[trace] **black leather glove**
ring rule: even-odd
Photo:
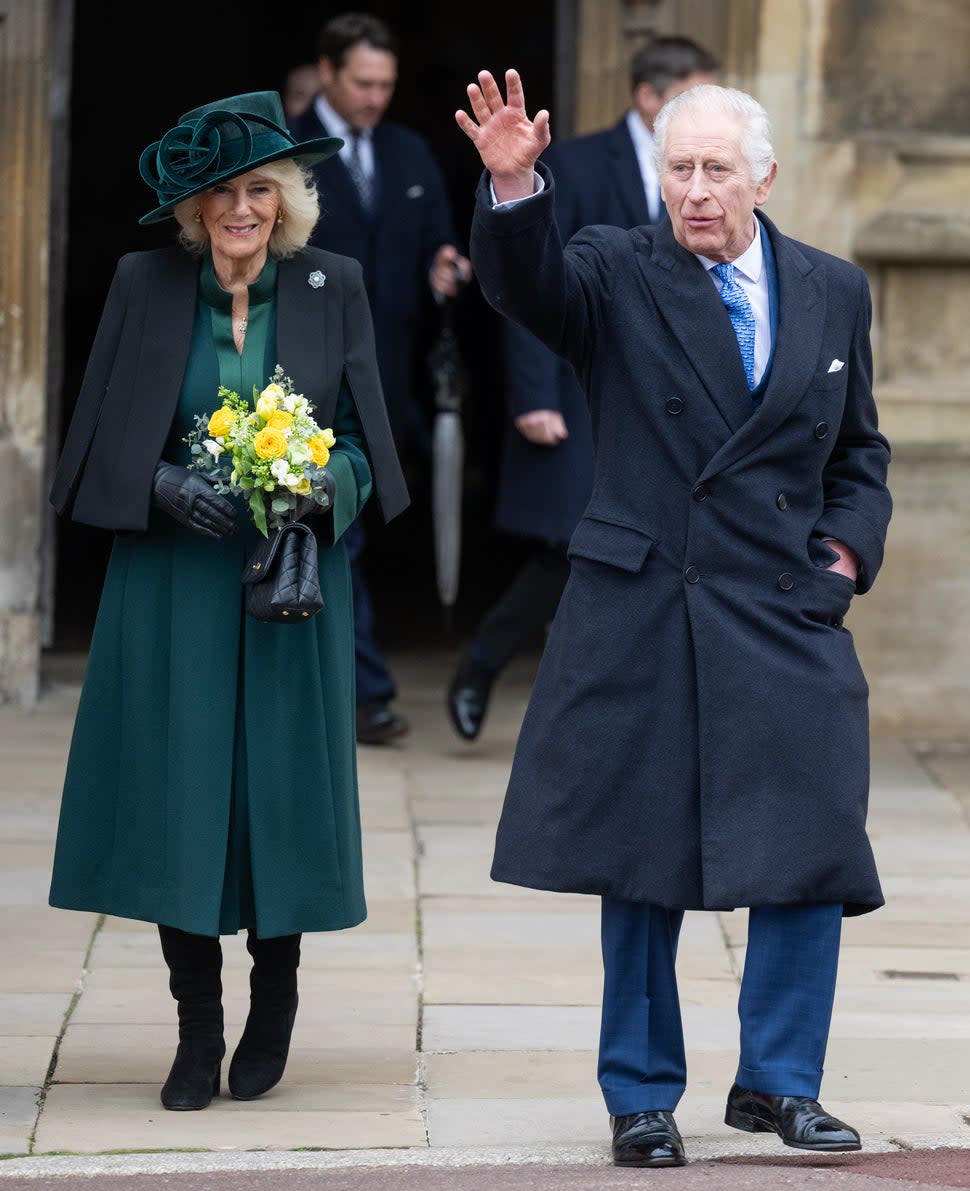
[[[206,537],[219,540],[233,532],[236,512],[232,503],[216,493],[210,483],[199,472],[160,460],[155,471],[153,481],[153,503],[186,527]]]
[[[335,484],[332,476],[329,472],[325,472],[322,478],[326,490],[327,502],[323,504],[310,497],[298,497],[294,512],[294,518],[298,520],[305,520],[307,516],[318,514],[328,514],[332,512],[335,489]]]

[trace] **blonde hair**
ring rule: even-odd
[[[320,204],[315,178],[311,170],[292,159],[283,159],[255,167],[254,171],[277,184],[283,220],[275,225],[268,241],[268,254],[275,260],[287,259],[306,246],[320,216]],[[200,196],[196,195],[180,202],[173,208],[173,214],[179,225],[178,239],[184,248],[195,254],[202,254],[209,245],[209,236],[203,223],[196,219]]]

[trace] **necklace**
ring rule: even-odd
[[[243,317],[237,324],[237,331],[240,335],[244,335],[247,329],[248,323],[248,317]]]

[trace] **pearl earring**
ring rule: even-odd
[[[194,215],[194,219],[196,223],[201,223],[201,208],[197,208],[197,209]]]
[[[284,217],[284,212],[282,208],[279,208],[276,220],[277,225],[282,224]]]

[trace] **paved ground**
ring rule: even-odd
[[[0,707],[0,1065],[0,1175],[2,1188],[107,1184],[116,1191],[178,1184],[183,1191],[309,1186],[334,1191],[382,1187],[586,1191],[631,1184],[670,1187],[862,1189],[970,1186],[970,751],[965,742],[875,740],[871,830],[888,902],[883,911],[847,922],[823,1100],[863,1131],[864,1153],[818,1159],[785,1149],[773,1137],[741,1134],[722,1125],[723,1101],[736,1062],[736,995],[745,937],[745,914],[688,914],[680,960],[691,1082],[677,1115],[693,1162],[683,1170],[619,1171],[609,1165],[607,1119],[594,1081],[600,974],[595,899],[532,892],[494,884],[487,878],[494,828],[533,667],[524,662],[500,682],[482,741],[470,746],[451,735],[441,698],[454,656],[405,653],[394,660],[414,731],[401,746],[360,750],[369,918],[362,928],[305,938],[301,1007],[286,1079],[256,1103],[221,1098],[201,1113],[166,1113],[157,1098],[174,1050],[175,1018],[153,926],[52,909],[45,901],[60,786],[77,694],[77,667],[51,668],[52,682],[36,712]],[[227,941],[226,1004],[230,1048],[246,1012],[246,958],[241,938]]]

